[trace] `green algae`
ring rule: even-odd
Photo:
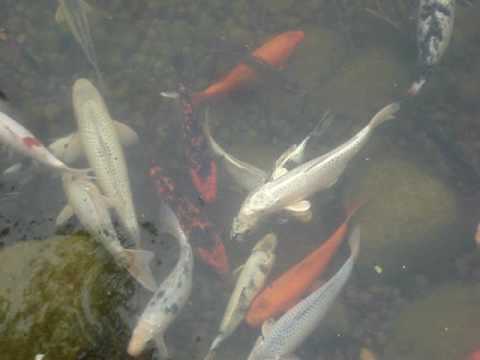
[[[123,353],[126,339],[121,336],[124,325],[119,317],[118,310],[125,301],[130,287],[129,279],[104,257],[94,242],[84,236],[58,237],[45,240],[23,242],[4,249],[0,253],[2,268],[0,275],[0,347],[9,359],[33,359],[36,354],[44,354],[53,359],[76,359],[80,354],[97,348],[101,342],[107,338],[112,342],[109,346],[109,352],[112,356],[116,353]],[[111,327],[116,323],[117,329]]]

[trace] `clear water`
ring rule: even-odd
[[[478,312],[480,262],[473,239],[478,219],[477,188],[480,167],[478,114],[478,20],[479,5],[458,4],[454,35],[446,55],[421,94],[403,105],[399,116],[376,130],[365,149],[353,159],[336,187],[312,197],[313,218],[307,225],[294,220],[266,222],[249,241],[239,244],[228,238],[232,221],[246,195],[219,165],[219,194],[215,203],[203,205],[196,198],[186,167],[179,103],[159,96],[162,91],[176,90],[180,81],[193,91],[204,89],[246,58],[251,51],[281,31],[303,30],[306,36],[282,69],[257,76],[256,81],[211,103],[215,139],[236,157],[267,170],[287,147],[302,140],[328,108],[336,117],[326,136],[311,145],[307,157],[315,157],[353,136],[381,107],[402,96],[415,76],[415,5],[394,0],[374,1],[218,1],[103,0],[92,3],[94,9],[87,14],[99,66],[106,84],[102,92],[112,117],[131,126],[142,140],[136,145],[125,149],[132,189],[145,247],[156,254],[152,269],[159,283],[167,276],[179,257],[175,239],[162,233],[158,213],[159,200],[147,170],[155,163],[168,171],[182,196],[189,196],[217,228],[226,248],[232,270],[245,262],[255,241],[270,230],[279,236],[276,262],[269,279],[274,279],[320,245],[344,219],[345,210],[357,201],[366,201],[360,212],[351,220],[362,227],[361,253],[353,275],[330,313],[296,352],[303,359],[368,359],[365,348],[377,355],[375,359],[464,359],[480,345]],[[25,174],[15,180],[0,179],[0,359],[13,360],[33,359],[42,353],[45,359],[129,359],[126,351],[132,330],[151,295],[115,265],[107,251],[88,237],[76,218],[60,229],[55,229],[55,218],[66,203],[60,177],[39,167],[28,182]],[[0,13],[0,87],[19,116],[17,120],[47,144],[76,129],[71,96],[73,82],[80,77],[96,81],[95,72],[67,27],[55,22],[56,0],[3,0]],[[203,359],[215,334],[235,282],[234,275],[220,276],[196,257],[191,297],[164,335],[172,359]],[[246,359],[260,331],[242,324],[217,352],[217,359]],[[349,254],[345,243],[319,282],[334,273]],[[24,158],[1,151],[0,166],[2,170]],[[158,355],[151,346],[139,358],[150,359]]]

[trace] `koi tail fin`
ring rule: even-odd
[[[386,106],[377,112],[371,120],[369,126],[372,130],[373,129],[380,125],[384,122],[394,118],[396,114],[399,110],[400,109],[400,105],[398,102],[394,102]]]
[[[211,203],[215,201],[217,194],[217,169],[216,162],[212,159],[207,163],[202,165],[202,169],[190,168],[190,172],[192,180],[193,185],[200,195],[203,201],[207,203]]]
[[[219,241],[214,244],[213,248],[209,249],[198,247],[196,249],[197,254],[203,262],[207,265],[211,267],[220,275],[224,275],[228,273],[230,269],[228,258],[226,254],[225,248],[223,242]]]
[[[124,253],[127,255],[127,271],[139,282],[146,288],[152,292],[156,290],[157,286],[155,279],[151,271],[149,263],[153,260],[154,254],[149,251],[139,250],[125,249]]]

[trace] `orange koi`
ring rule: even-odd
[[[257,327],[263,324],[266,320],[279,315],[294,306],[307,292],[311,288],[315,281],[324,271],[338,249],[347,232],[349,220],[363,203],[358,203],[349,210],[346,218],[342,224],[338,227],[328,240],[324,242],[314,251],[275,280],[268,286],[255,298],[250,307],[246,317],[247,324],[252,327]]]
[[[279,34],[254,51],[251,56],[269,65],[279,68],[282,66],[297,46],[304,38],[304,31],[290,31]],[[247,82],[255,79],[255,70],[244,63],[240,63],[223,78],[205,89],[192,95],[192,104],[197,105],[208,99],[214,98],[221,95],[225,95]]]

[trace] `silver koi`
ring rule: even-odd
[[[306,199],[315,193],[329,188],[335,184],[343,173],[350,160],[359,152],[368,141],[375,128],[387,120],[392,119],[400,107],[398,103],[392,103],[381,109],[370,121],[371,122],[350,139],[336,148],[321,156],[308,161],[277,178],[270,180],[250,193],[242,204],[238,214],[233,221],[231,232],[231,238],[240,240],[257,227],[260,221],[277,212],[290,206],[301,209],[309,209],[309,203]]]

